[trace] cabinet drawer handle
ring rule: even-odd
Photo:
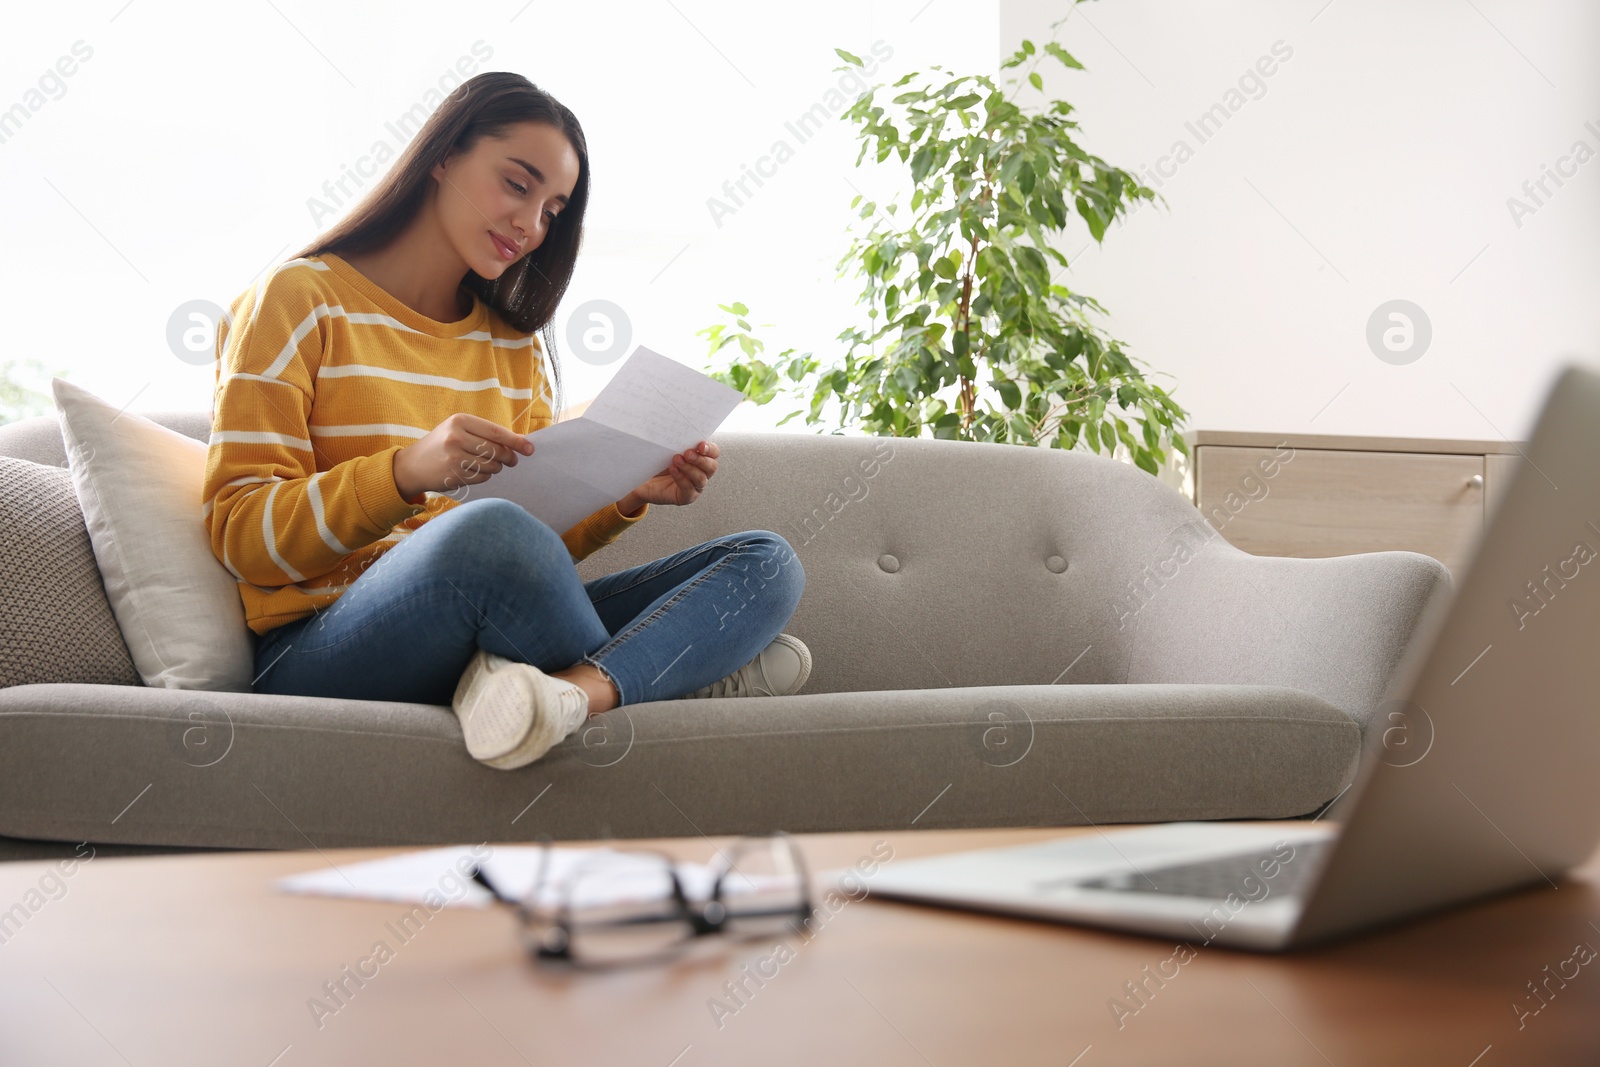
[[[1467,483],[1471,488],[1480,489],[1484,487],[1484,477],[1480,474],[1475,474],[1469,477]]]

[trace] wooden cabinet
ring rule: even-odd
[[[1487,516],[1522,460],[1519,443],[1196,431],[1187,435],[1193,457],[1192,498],[1210,523],[1234,545],[1255,554],[1318,557],[1387,550],[1408,550],[1428,554],[1444,562],[1458,578]]]

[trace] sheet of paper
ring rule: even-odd
[[[536,450],[472,488],[471,498],[494,497],[512,500],[558,532],[564,532],[589,515],[620,498],[667,467],[673,455],[709,438],[745,397],[738,390],[640,345],[578,418],[557,423],[528,435]]]
[[[285,893],[423,904],[431,890],[449,906],[484,907],[494,903],[489,892],[470,880],[470,865],[481,855],[484,874],[506,895],[522,900],[533,890],[542,850],[536,846],[481,847],[476,855],[470,846],[450,846],[360,863],[321,868],[278,880],[276,888]],[[660,880],[649,876],[642,866],[614,850],[553,847],[540,903],[557,904],[574,872],[581,867],[605,870],[605,878],[584,876],[572,903],[577,906],[656,898]],[[710,866],[682,862],[675,866],[685,893],[690,899],[704,899],[710,892],[714,875]]]

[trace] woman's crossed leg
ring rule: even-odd
[[[805,571],[785,538],[767,530],[750,530],[714,539],[648,563],[583,583],[559,534],[512,501],[483,497],[449,509],[385,552],[329,607],[263,635],[256,644],[256,692],[449,704],[464,671],[479,650],[570,679],[590,694],[615,692],[616,705],[681,697],[750,663],[780,632],[799,603]],[[591,702],[591,712],[607,710],[608,702]]]

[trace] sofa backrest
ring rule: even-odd
[[[21,420],[0,426],[0,454],[52,466],[65,467],[67,463],[65,448],[57,418],[54,414]],[[203,442],[209,438],[211,422],[208,412],[180,411],[138,412],[140,416]]]
[[[806,591],[788,630],[805,640],[814,652],[813,692],[1125,681],[1133,631],[1118,628],[1119,591],[1175,528],[1200,517],[1187,499],[1130,465],[1086,453],[970,442],[835,435],[718,433],[725,460],[707,492],[690,508],[664,508],[579,569],[585,578],[649,560],[707,539],[749,529],[768,529],[787,538],[806,570]]]
[[[1187,499],[1142,471],[1104,457],[1055,449],[934,440],[797,433],[725,432],[715,436],[722,452],[718,475],[691,507],[653,507],[651,517],[578,566],[584,581],[748,529],[774,531],[789,541],[806,573],[806,592],[786,630],[804,639],[815,655],[807,693],[1019,684],[1116,683],[1127,679],[1129,634],[1117,626],[1127,582],[1177,529],[1200,519]],[[62,467],[67,462],[55,418],[44,416],[0,427],[0,453]],[[141,412],[142,416],[203,442],[211,424],[204,411]]]

